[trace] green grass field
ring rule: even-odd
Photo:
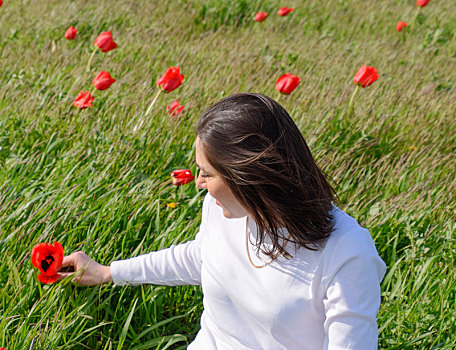
[[[68,254],[81,249],[103,264],[192,239],[198,230],[203,194],[192,184],[175,188],[168,174],[176,168],[194,168],[194,122],[204,109],[221,98],[240,91],[260,92],[277,99],[275,83],[279,76],[288,72],[298,75],[302,82],[290,96],[282,95],[279,100],[297,122],[321,167],[330,175],[340,196],[340,206],[371,231],[379,252],[389,268],[382,284],[382,304],[379,315],[379,349],[452,349],[456,347],[456,264],[456,120],[456,4],[449,0],[432,0],[403,32],[395,32],[396,21],[412,22],[417,10],[414,0],[309,0],[285,2],[252,0],[217,1],[211,0],[136,1],[5,0],[0,10],[0,263],[0,346],[10,349],[184,349],[198,331],[202,308],[200,288],[150,286],[81,288],[69,282],[42,286],[30,261],[30,251],[36,243],[60,241]],[[117,81],[107,90],[95,92],[94,107],[80,111],[71,105],[80,90],[94,91],[91,81],[100,70],[109,71]],[[185,78],[181,87],[168,94],[161,94],[147,119],[143,115],[157,89],[154,82],[171,66],[178,66]],[[381,77],[369,87],[357,92],[353,113],[348,112],[348,103],[355,86],[352,78],[362,64],[376,66]],[[119,48],[107,53],[96,53],[89,73],[85,70],[97,34],[110,30]],[[178,118],[170,118],[165,107],[177,98],[186,108]],[[64,39],[65,30],[72,25],[79,30],[74,42]],[[258,10],[269,11],[269,17],[261,24],[252,20]],[[275,14],[282,5],[297,8],[284,18]],[[144,121],[139,131],[134,129],[139,120]],[[166,205],[176,201],[175,210]]]

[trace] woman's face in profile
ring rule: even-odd
[[[198,136],[196,139],[196,164],[199,169],[196,184],[199,189],[207,189],[211,196],[216,199],[216,203],[223,209],[223,215],[227,218],[239,218],[247,216],[248,212],[236,199],[226,183],[224,182],[222,178],[209,163],[204,155],[203,147]]]

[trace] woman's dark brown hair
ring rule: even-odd
[[[199,118],[196,128],[206,158],[211,165],[222,177],[240,203],[251,213],[258,227],[258,238],[255,246],[271,257],[278,253],[290,258],[281,245],[281,240],[286,239],[278,228],[285,227],[290,235],[290,241],[301,247],[314,250],[320,246],[333,230],[331,211],[336,200],[336,194],[323,173],[317,166],[301,133],[294,122],[283,107],[270,98],[261,94],[249,93],[240,93],[223,99],[211,107]],[[272,241],[272,248],[267,250],[263,244],[267,236]]]

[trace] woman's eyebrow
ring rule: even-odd
[[[197,163],[195,162],[196,167],[205,173],[206,173],[208,172]]]

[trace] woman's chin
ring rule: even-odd
[[[224,217],[230,219],[230,218],[234,218],[232,214],[229,212],[222,208],[223,209],[223,213]]]

